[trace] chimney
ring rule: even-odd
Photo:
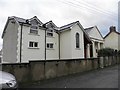
[[[110,28],[110,32],[116,32],[116,27],[115,26],[111,26]]]

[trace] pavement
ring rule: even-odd
[[[41,82],[26,86],[23,88],[118,88],[118,72],[120,69],[118,69],[118,65],[114,66],[113,66],[102,69],[95,70],[83,73],[74,74],[74,75],[65,76],[53,79],[42,81]]]

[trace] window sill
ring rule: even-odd
[[[35,34],[29,33],[29,35],[40,36],[39,34]]]
[[[51,38],[56,38],[53,36],[45,36]]]
[[[56,50],[53,48],[48,48],[45,50]]]
[[[40,49],[37,47],[28,47],[28,49]]]
[[[79,48],[74,48],[77,50],[82,50]]]

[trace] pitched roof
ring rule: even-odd
[[[83,30],[90,30],[96,26],[91,26],[93,27],[86,28]]]
[[[88,33],[91,32],[93,28],[96,28],[101,36],[103,39],[103,37],[98,28],[96,27],[98,26],[93,26],[91,27],[83,29]]]
[[[59,28],[60,30],[58,31],[61,31],[70,30],[71,28],[72,27],[76,24],[80,25],[79,26],[82,30],[85,36],[85,37],[88,41],[88,42],[92,43],[91,42],[89,35],[87,34],[82,26],[79,21],[75,21],[77,22],[73,22],[69,24],[63,26]]]
[[[26,19],[14,16],[10,16],[12,17],[8,17],[8,19],[14,19],[19,23],[26,23],[27,25],[27,21],[32,21],[30,20],[36,19],[40,24],[44,24],[36,17],[38,16],[35,16],[29,19]]]
[[[20,23],[26,23],[26,19],[20,18],[21,17],[11,16],[13,17],[8,17],[10,18],[8,19],[13,18]]]
[[[120,32],[115,31],[117,32],[116,33],[120,35]]]
[[[90,28],[85,28],[84,30],[88,33],[95,27],[88,27]]]
[[[36,17],[38,16],[35,16],[27,20],[31,20],[36,19],[39,23],[40,24],[44,24]]]
[[[74,25],[80,21],[75,21],[77,22],[73,22],[71,23],[60,27],[60,30],[64,30],[70,28]]]
[[[54,28],[58,28],[52,21],[51,19],[49,22],[48,20],[46,27],[47,27],[50,28],[48,27]]]
[[[51,20],[47,22],[42,25],[43,28],[54,30],[55,32],[59,32],[59,27],[56,26],[52,21],[53,20]]]
[[[84,33],[86,38],[87,38],[89,42],[90,40],[90,39],[88,35],[85,31],[81,24],[80,25],[79,21],[73,22],[69,24],[65,25],[61,27],[57,27],[52,21],[50,21],[44,24],[35,16],[33,18],[27,19],[22,18],[14,16],[11,16],[10,18],[9,16],[7,22],[3,31],[2,38],[3,38],[5,31],[5,30],[10,19],[14,19],[19,25],[21,23],[26,24],[30,24],[28,22],[31,20],[35,19],[40,23],[43,28],[45,24],[46,28],[45,26],[46,29],[48,24],[49,25],[55,30],[59,32],[64,31],[67,29],[69,29],[70,31],[70,29],[73,25],[78,24],[80,26]]]
[[[114,31],[112,31],[115,33],[119,35],[120,35],[120,32]],[[108,35],[109,37],[109,34],[113,33],[111,32],[109,32],[104,38],[105,39]]]
[[[2,38],[3,38],[6,28],[9,22],[9,20],[13,19],[14,20],[19,24],[23,23],[24,24],[30,24],[27,22],[33,20],[31,19],[36,19],[42,26],[43,24],[35,15],[33,18],[27,19],[22,18],[14,16],[10,16],[12,17],[8,17],[8,18],[3,31]]]

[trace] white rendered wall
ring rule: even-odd
[[[84,58],[84,37],[83,32],[79,26],[77,25],[76,25],[72,27],[71,34],[71,45],[72,49],[71,47],[72,51],[72,56],[73,60],[75,58]],[[80,44],[80,48],[76,48],[76,33],[79,33],[79,37],[80,36],[79,38],[80,42],[79,40]]]
[[[60,35],[60,58],[63,59],[71,59],[72,57],[72,49],[71,42],[72,44],[71,37],[71,30],[69,30],[62,32]]]
[[[97,57],[96,47],[98,47],[98,49],[100,49],[102,48],[99,48],[101,42],[102,44],[103,42],[103,48],[104,46],[104,40],[100,33],[97,29],[96,27],[95,27],[91,29],[88,33],[91,39],[93,48],[93,57]],[[99,45],[95,45],[95,42],[99,43],[97,44]]]
[[[28,62],[30,60],[44,60],[45,54],[45,46],[44,48],[45,44],[44,41],[45,43],[45,31],[44,30],[40,30],[40,28],[38,31],[38,35],[34,35],[29,33],[30,31],[30,27],[25,26],[23,27],[22,40],[22,62]],[[30,48],[29,45],[29,41],[38,42],[38,48]]]
[[[117,49],[118,51],[118,34],[114,32],[110,33],[105,39],[105,47],[108,47],[113,49]]]
[[[89,33],[88,33],[91,38],[94,38],[99,40],[103,40],[103,36],[102,38],[99,32],[95,26]]]
[[[53,37],[51,37],[47,36],[46,38],[46,42],[49,43],[53,43],[54,45],[53,44],[53,49],[46,49],[46,59],[50,60],[53,59],[51,60],[55,59],[59,59],[59,43],[58,34],[54,32],[53,35]]]
[[[10,21],[7,26],[3,39],[3,62],[8,62],[13,63],[17,62],[17,39],[18,25],[17,23],[11,23],[11,21]]]
[[[38,31],[38,35],[34,35],[29,33],[30,31],[30,27],[24,26],[23,25],[23,29],[22,32],[23,30],[22,37],[22,62],[28,62],[30,60],[34,61],[35,60],[45,60],[45,30],[39,29]],[[54,43],[54,48],[52,49],[47,49],[46,47],[46,58],[47,60],[54,59],[59,59],[58,48],[59,50],[58,45],[59,45],[58,42],[58,34],[54,32],[54,36],[52,37],[47,37],[46,35],[46,43]],[[38,48],[30,48],[29,45],[29,41],[38,42]],[[19,60],[20,57],[19,56],[21,55],[18,55],[18,62]],[[19,41],[18,47],[20,47],[20,43]],[[20,50],[18,50],[18,53],[20,53]],[[20,32],[19,33],[20,35]]]

